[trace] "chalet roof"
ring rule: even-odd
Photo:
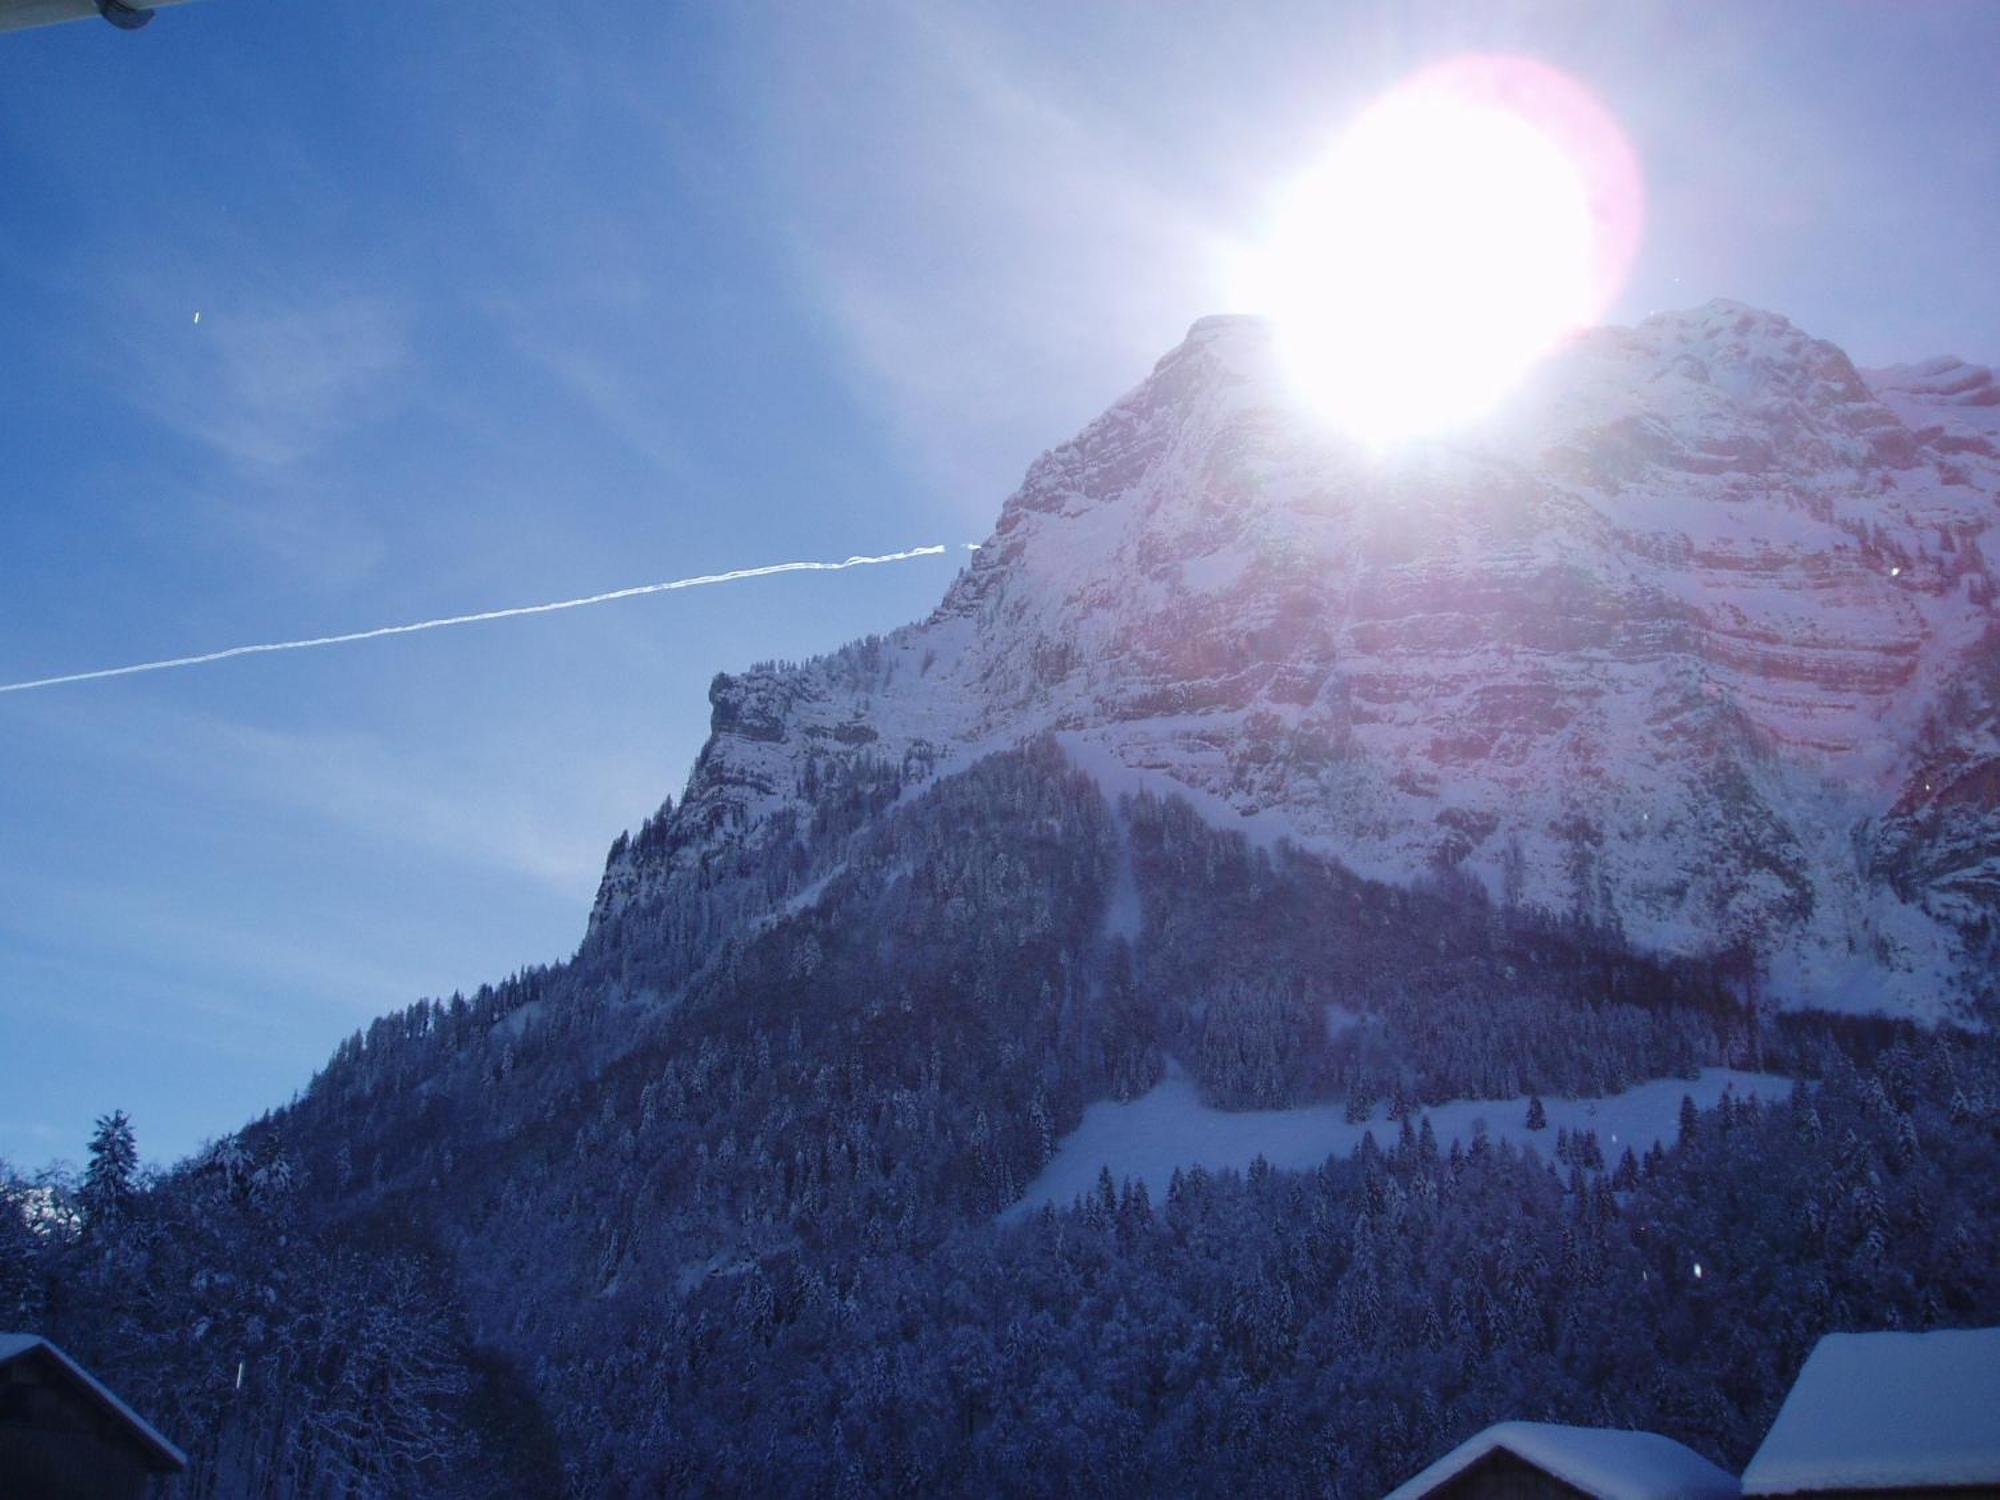
[[[1764,1442],[1744,1473],[1745,1495],[2000,1485],[2000,1328],[1906,1333],[1831,1334],[1822,1338],[1809,1356]]]
[[[0,1333],[0,1370],[19,1360],[41,1355],[49,1361],[90,1399],[101,1405],[149,1455],[149,1467],[159,1471],[177,1472],[186,1468],[186,1456],[138,1414],[60,1348],[39,1335],[24,1333]]]
[[[1650,1432],[1510,1421],[1484,1429],[1390,1493],[1386,1500],[1419,1500],[1498,1449],[1505,1451],[1600,1500],[1733,1500],[1740,1492],[1735,1478],[1682,1444]]]

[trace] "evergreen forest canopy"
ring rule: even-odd
[[[0,1320],[61,1342],[191,1453],[186,1496],[845,1494],[1378,1494],[1486,1422],[1509,1416],[1651,1427],[1740,1468],[1820,1332],[2000,1321],[2000,1049],[1990,1036],[1756,1010],[1739,956],[1671,962],[1631,952],[1614,929],[1500,904],[1446,874],[1413,891],[1368,882],[1320,858],[1210,830],[1182,802],[1137,798],[1115,806],[1046,743],[991,758],[902,802],[908,770],[857,759],[824,774],[813,829],[721,861],[660,905],[601,926],[572,963],[384,1018],[348,1042],[296,1103],[161,1175],[139,1173],[131,1122],[107,1115],[83,1178],[10,1176],[0,1211]],[[1173,1055],[1222,1108],[1345,1099],[1356,1118],[1387,1104],[1380,1137],[1312,1172],[1184,1173],[1162,1197],[1107,1179],[1087,1199],[1008,1228],[995,1223],[1094,1099],[1143,1093]],[[1765,1067],[1803,1080],[1789,1103],[1686,1111],[1678,1146],[1640,1161],[1437,1141],[1423,1110],[1450,1098],[1601,1093],[1714,1064]],[[1138,892],[1135,931],[1112,911],[1121,880]],[[1331,1032],[1329,1005],[1363,1022]]]

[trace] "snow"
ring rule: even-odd
[[[1016,1222],[1046,1204],[1064,1207],[1095,1187],[1101,1170],[1108,1167],[1115,1181],[1142,1179],[1157,1202],[1177,1168],[1246,1169],[1260,1154],[1274,1167],[1297,1170],[1319,1167],[1329,1155],[1348,1155],[1371,1129],[1380,1145],[1392,1145],[1400,1129],[1380,1106],[1367,1122],[1348,1123],[1340,1102],[1268,1111],[1224,1111],[1202,1103],[1196,1083],[1170,1058],[1167,1078],[1140,1098],[1124,1103],[1101,1101],[1089,1105],[1078,1128],[1058,1142],[1055,1154],[1001,1219]],[[1453,1101],[1425,1110],[1443,1149],[1455,1138],[1469,1143],[1481,1122],[1490,1140],[1507,1140],[1552,1155],[1558,1129],[1594,1130],[1609,1166],[1615,1166],[1626,1145],[1642,1156],[1656,1140],[1669,1145],[1677,1138],[1680,1101],[1685,1095],[1707,1109],[1729,1092],[1770,1102],[1790,1096],[1792,1080],[1776,1075],[1710,1067],[1695,1078],[1648,1081],[1617,1095],[1591,1099],[1544,1098],[1547,1127],[1533,1132],[1525,1126],[1528,1098]]]
[[[1496,893],[1511,870],[1523,902],[1561,912],[1602,898],[1636,945],[1680,955],[1753,944],[1780,1004],[1948,1015],[1964,955],[1945,885],[1891,890],[1867,844],[1905,792],[1921,728],[1992,618],[1975,596],[1999,513],[2000,451],[1981,438],[2000,418],[1992,372],[1944,360],[1856,378],[1843,355],[1775,315],[1721,301],[1575,339],[1481,429],[1390,457],[1361,455],[1297,414],[1256,319],[1206,319],[1105,415],[1039,460],[933,616],[869,646],[730,679],[759,732],[718,732],[675,815],[692,836],[656,867],[609,870],[594,923],[680,874],[699,885],[719,843],[754,843],[801,805],[800,757],[843,750],[842,731],[862,722],[878,736],[861,753],[928,766],[903,792],[1050,732],[1111,797],[1141,789],[1186,798],[1206,820],[1268,849],[1284,839],[1371,878],[1408,883],[1436,866],[1446,826],[1482,830],[1452,856]],[[1570,827],[1593,835],[1590,886],[1576,872]],[[1132,926],[1122,893],[1112,924]]]
[[[1746,1495],[1778,1495],[1806,1491],[1896,1490],[1964,1486],[2000,1487],[2000,1328],[1830,1335],[1822,1338],[1806,1362],[1764,1442],[1743,1474]]]
[[[1120,938],[1135,944],[1139,938],[1144,912],[1128,837],[1122,842],[1117,874],[1105,917],[1104,930],[1107,939]]]
[[[1350,1032],[1368,1023],[1369,1017],[1364,1013],[1330,1001],[1324,1008],[1325,1032],[1329,1042],[1336,1042]]]
[[[1390,1493],[1386,1500],[1419,1500],[1497,1449],[1505,1450],[1599,1500],[1722,1500],[1739,1495],[1736,1478],[1682,1444],[1651,1432],[1566,1426],[1543,1423],[1514,1421],[1499,1423],[1479,1433]]]
[[[1121,797],[1149,794],[1165,799],[1179,799],[1187,803],[1210,828],[1244,833],[1253,847],[1274,850],[1280,842],[1295,838],[1296,830],[1281,813],[1273,811],[1243,814],[1225,799],[1186,781],[1187,764],[1176,767],[1182,774],[1163,767],[1132,765],[1120,756],[1120,748],[1101,735],[1059,730],[1052,737],[1074,767],[1092,778],[1114,806]],[[1301,847],[1331,850],[1330,840],[1297,839]],[[1146,726],[1150,729],[1173,727],[1155,719]],[[1129,746],[1131,733],[1122,736]]]
[[[534,998],[517,1006],[494,1022],[490,1032],[495,1038],[517,1039],[524,1035],[530,1027],[538,1023],[546,1012],[546,1001]]]
[[[1874,394],[1914,431],[1933,426],[1953,434],[2000,438],[2000,384],[1992,370],[1948,355],[1916,363],[1860,372]]]
[[[1237,585],[1254,561],[1254,555],[1248,548],[1234,547],[1216,551],[1204,557],[1188,559],[1181,564],[1181,580],[1189,588],[1202,593],[1223,593]]]

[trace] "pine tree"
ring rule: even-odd
[[[35,1327],[41,1322],[43,1307],[42,1280],[39,1269],[41,1246],[23,1211],[11,1171],[0,1162],[0,1325],[15,1328]]]
[[[1372,1116],[1374,1105],[1373,1095],[1365,1079],[1358,1077],[1350,1084],[1344,1106],[1343,1117],[1346,1123],[1353,1124],[1364,1123]]]
[[[1547,1127],[1546,1113],[1542,1099],[1538,1095],[1531,1097],[1527,1108],[1526,1127],[1531,1130],[1541,1130]]]
[[[1425,1347],[1435,1352],[1443,1350],[1447,1343],[1447,1335],[1443,1321],[1434,1302],[1429,1302],[1426,1307],[1421,1337]]]
[[[1698,1111],[1691,1096],[1684,1094],[1679,1111],[1679,1145],[1684,1148],[1693,1140],[1698,1132]]]
[[[1117,1225],[1120,1241],[1129,1246],[1137,1236],[1150,1228],[1152,1223],[1152,1211],[1149,1192],[1143,1179],[1128,1179],[1118,1205]]]
[[[129,1208],[137,1192],[135,1179],[138,1165],[135,1133],[129,1117],[121,1110],[114,1110],[110,1115],[99,1117],[88,1148],[90,1157],[80,1195],[86,1225],[92,1228],[113,1223]]]
[[[1913,1118],[1907,1113],[1898,1115],[1890,1157],[1897,1171],[1907,1171],[1920,1154],[1920,1143]]]
[[[1587,1170],[1597,1171],[1603,1169],[1605,1165],[1601,1144],[1594,1130],[1585,1130],[1572,1137],[1572,1157],[1577,1165]]]
[[[1491,1153],[1491,1144],[1483,1120],[1476,1120],[1473,1125],[1471,1144],[1467,1153],[1468,1161],[1484,1161]]]
[[[1629,1191],[1637,1187],[1639,1182],[1639,1164],[1632,1147],[1628,1145],[1622,1155],[1613,1179],[1613,1187],[1620,1191]]]

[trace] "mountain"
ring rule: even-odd
[[[381,1018],[348,1040],[293,1102],[154,1182],[131,1181],[114,1122],[85,1182],[0,1180],[0,1316],[49,1331],[190,1450],[201,1495],[1378,1495],[1477,1429],[1513,1417],[1659,1430],[1734,1468],[1750,1456],[1813,1341],[1828,1330],[2000,1321],[2000,1044],[1990,1020],[2000,826],[2000,653],[1985,546],[2000,488],[1994,376],[1951,360],[1867,373],[1774,315],[1718,303],[1577,338],[1483,427],[1385,455],[1358,450],[1297,409],[1258,322],[1205,319],[1105,416],[1039,460],[930,619],[811,662],[715,678],[712,733],[680,799],[617,840],[575,957]]]
[[[717,936],[810,893],[840,855],[816,843],[781,881],[729,877],[812,826],[824,785],[893,767],[902,798],[985,755],[1047,735],[1110,794],[1141,788],[1186,798],[1214,826],[1323,853],[1361,875],[1400,884],[1460,871],[1502,902],[1581,917],[1662,955],[1739,957],[1779,1005],[1960,1016],[1990,992],[2000,852],[1993,707],[2000,656],[1987,549],[2000,495],[2000,391],[1990,371],[1947,359],[1861,375],[1838,349],[1768,312],[1720,302],[1578,337],[1481,429],[1383,456],[1357,449],[1298,409],[1275,362],[1270,328],[1252,319],[1206,318],[1107,414],[1039,461],[929,620],[800,666],[766,665],[713,682],[713,732],[682,799],[613,851],[590,922],[591,942],[673,910],[671,937],[690,964]]]

